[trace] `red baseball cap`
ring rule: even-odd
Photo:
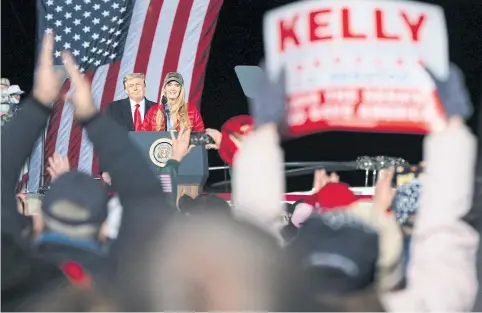
[[[329,182],[315,194],[308,198],[306,202],[323,210],[330,210],[332,209],[346,207],[357,201],[358,199],[354,193],[350,190],[349,185],[343,183],[339,183]]]
[[[241,116],[236,116],[226,121],[221,130],[222,135],[222,139],[220,144],[219,153],[220,157],[229,165],[232,165],[233,160],[234,156],[238,149],[237,145],[234,143],[230,137],[231,134],[238,135],[245,135],[249,133],[252,129],[254,124],[254,118],[248,115],[239,115]]]

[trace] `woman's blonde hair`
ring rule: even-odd
[[[175,101],[170,104],[170,118],[173,123],[171,127],[172,130],[176,130],[179,123],[181,129],[185,128],[189,128],[191,127],[188,115],[188,110],[187,103],[185,99],[185,92],[184,87],[185,86],[181,85],[181,89],[178,97]],[[162,125],[165,121],[164,120],[164,114],[159,109],[156,114],[156,131],[162,131]],[[164,85],[163,93],[164,97],[166,94],[165,87]]]

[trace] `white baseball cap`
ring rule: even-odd
[[[6,78],[0,78],[0,85],[7,86],[7,87],[10,86],[10,81]]]
[[[15,95],[24,94],[24,90],[23,92],[18,85],[11,85],[8,89],[7,93],[10,95]]]

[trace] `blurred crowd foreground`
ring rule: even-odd
[[[0,78],[0,122],[2,126],[11,119],[13,115],[19,108],[21,97],[24,93],[18,85],[11,85],[9,79],[5,78]]]
[[[85,174],[71,170],[59,155],[51,159],[49,171],[55,179],[45,195],[33,202],[17,197],[15,191],[18,175],[47,120],[58,96],[61,82],[52,65],[53,36],[46,34],[35,77],[33,93],[22,101],[22,109],[2,129],[2,309],[16,311],[162,311],[170,310],[219,311],[471,311],[477,299],[478,288],[476,256],[480,237],[474,226],[480,215],[478,194],[473,195],[476,166],[476,140],[465,124],[463,113],[471,110],[470,98],[456,96],[467,92],[456,67],[451,68],[451,79],[436,82],[441,102],[453,112],[442,119],[430,120],[431,130],[424,140],[424,162],[418,171],[422,174],[394,189],[392,181],[399,169],[390,169],[380,173],[373,200],[358,200],[336,173],[314,172],[313,195],[287,208],[283,205],[284,185],[283,154],[280,144],[280,113],[274,114],[272,108],[283,108],[280,83],[265,82],[263,95],[249,103],[255,129],[238,140],[239,148],[233,160],[233,207],[211,195],[183,201],[187,209],[162,190],[158,180],[120,127],[108,117],[99,115],[93,102],[88,82],[78,71],[70,52],[63,52],[63,60],[75,91],[72,95],[75,119],[85,129],[110,177],[108,186]],[[105,231],[109,220],[112,189],[122,209],[122,217],[115,235]],[[178,162],[189,152],[189,129],[173,136],[173,157]],[[35,202],[38,208],[28,207]]]

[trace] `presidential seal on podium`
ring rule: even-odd
[[[167,162],[170,158],[172,154],[172,140],[167,138],[160,138],[153,142],[150,148],[149,153],[150,159],[156,166],[160,167],[164,167]]]

